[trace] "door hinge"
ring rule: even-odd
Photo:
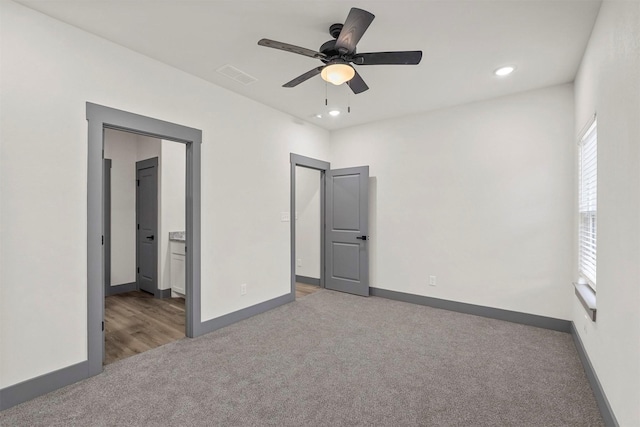
[[[104,235],[102,235],[102,245],[104,245]]]
[[[137,273],[141,272],[140,271],[139,266],[137,269]]]
[[[140,228],[138,223],[137,226],[138,231]]]
[[[103,320],[102,322],[102,331],[106,330],[105,329],[105,325]]]

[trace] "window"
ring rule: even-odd
[[[579,143],[579,266],[579,272],[580,278],[591,286],[595,292],[596,286],[596,274],[597,234],[597,123],[594,119],[582,136]]]

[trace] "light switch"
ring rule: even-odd
[[[289,222],[290,220],[290,213],[288,212],[281,212],[281,222]]]

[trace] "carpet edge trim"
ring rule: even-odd
[[[79,381],[89,378],[88,361],[84,361],[55,371],[0,389],[0,411],[4,410]],[[197,336],[205,334],[265,312],[295,300],[295,296],[290,293],[255,305],[200,323]]]
[[[297,282],[311,285],[320,286],[322,281],[318,278],[307,277],[307,276],[296,275],[295,277]]]
[[[571,333],[578,355],[584,370],[595,397],[597,404],[606,425],[612,427],[619,427],[619,424],[611,407],[593,366],[591,363],[583,343],[578,333],[574,322],[570,322]]]
[[[77,382],[89,378],[88,367],[88,361],[84,361],[79,363],[62,368],[21,382],[4,388],[0,389],[0,411],[6,409]]]
[[[501,320],[568,333],[571,333],[571,321],[525,313],[471,304],[441,299],[378,288],[370,287],[370,295],[410,303],[462,313]]]
[[[370,295],[388,299],[473,315],[501,320],[568,333],[572,336],[578,355],[591,387],[605,424],[611,427],[620,427],[586,351],[573,321],[564,320],[488,307],[440,299],[378,288],[370,287]]]
[[[295,301],[295,295],[290,293],[239,310],[222,316],[201,322],[198,326],[197,337],[214,331],[254,316],[268,311],[290,302]]]

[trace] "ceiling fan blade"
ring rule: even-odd
[[[295,78],[287,83],[282,86],[284,87],[288,87],[289,88],[294,87],[315,76],[319,74],[324,67],[325,66],[320,66],[309,71]]]
[[[351,89],[354,93],[354,94],[358,94],[365,91],[369,89],[369,88],[357,71],[356,70],[354,77],[349,81],[347,83]]]
[[[357,65],[416,65],[420,63],[422,56],[422,51],[400,51],[396,52],[386,52],[364,53],[354,55],[352,62]]]
[[[352,8],[349,13],[341,31],[336,41],[335,47],[341,54],[351,53],[355,52],[356,46],[359,41],[375,17],[376,16],[364,10],[356,8]]]
[[[258,45],[272,48],[287,51],[293,53],[315,58],[321,59],[327,57],[322,53],[301,47],[289,44],[268,39],[261,39],[258,43]]]

